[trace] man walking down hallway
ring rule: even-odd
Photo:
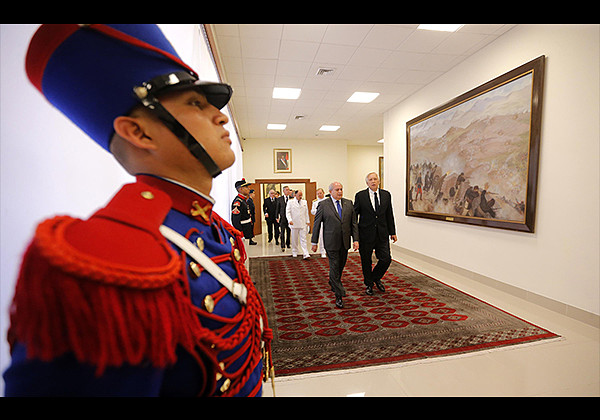
[[[336,298],[336,304],[337,308],[343,308],[343,297],[347,294],[341,282],[342,273],[347,259],[348,250],[351,245],[350,240],[352,236],[354,251],[359,248],[359,234],[355,211],[351,200],[343,198],[343,185],[337,181],[329,185],[330,199],[326,199],[320,202],[315,216],[311,240],[313,253],[317,251],[320,230],[323,229],[323,240],[329,263],[329,283]]]
[[[380,182],[378,175],[373,171],[367,175],[365,179],[368,188],[355,193],[354,208],[357,216],[360,244],[361,263],[367,295],[373,295],[373,284],[382,292],[386,291],[381,279],[391,263],[389,237],[396,243],[397,239],[392,206],[391,195],[388,191],[379,188]],[[374,250],[378,263],[372,267],[372,254]]]

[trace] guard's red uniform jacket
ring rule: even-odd
[[[30,395],[217,396],[260,396],[265,372],[272,367],[269,357],[272,333],[268,326],[264,307],[244,265],[245,253],[241,234],[212,211],[212,203],[205,197],[185,187],[156,177],[140,175],[135,183],[124,186],[105,207],[85,221],[63,216],[50,219],[40,224],[23,260],[12,307],[9,339],[13,361],[4,374],[6,396]],[[163,224],[184,236],[209,257],[235,282],[247,287],[247,303],[243,304],[208,272],[176,246],[165,239],[158,229]]]

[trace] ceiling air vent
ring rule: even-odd
[[[316,73],[317,76],[325,76],[330,75],[336,70],[333,68],[318,68],[317,72]]]

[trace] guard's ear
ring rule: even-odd
[[[120,116],[114,119],[113,126],[116,134],[134,146],[143,149],[150,149],[154,150],[158,147],[153,140],[146,133],[143,119],[137,117],[125,116]]]

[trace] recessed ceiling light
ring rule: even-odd
[[[379,97],[379,93],[369,92],[355,92],[347,101],[347,102],[368,103],[372,102],[378,95]]]
[[[268,124],[267,127],[268,130],[285,130],[286,128],[286,124]]]
[[[272,97],[276,99],[296,99],[300,96],[301,90],[302,89],[292,88],[277,88],[277,87],[273,89],[273,93]]]
[[[320,127],[320,131],[337,131],[340,127],[341,126],[331,125],[323,125]]]
[[[420,29],[437,31],[454,32],[461,28],[465,24],[420,24],[417,29]]]

